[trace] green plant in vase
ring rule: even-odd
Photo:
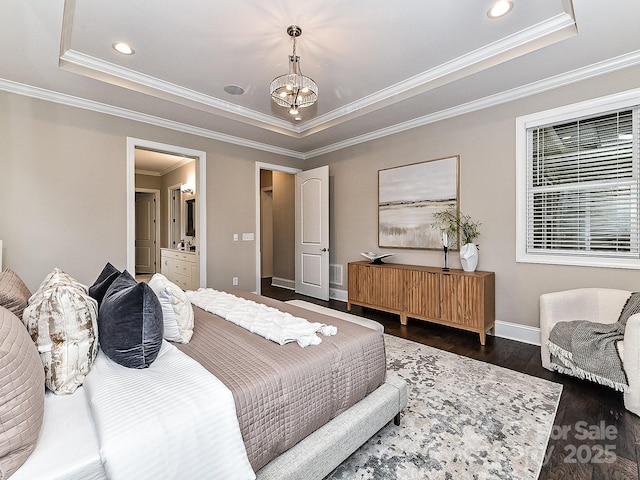
[[[438,211],[433,214],[434,220],[434,228],[440,229],[443,234],[443,243],[445,247],[451,246],[459,233],[462,244],[460,248],[460,255],[462,266],[465,271],[475,271],[478,259],[478,247],[474,242],[480,235],[479,227],[482,223],[473,220],[471,216],[460,213],[454,205],[446,209]],[[449,239],[445,243],[444,239]]]

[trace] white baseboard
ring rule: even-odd
[[[503,321],[495,320],[495,326],[496,336],[502,338],[514,340],[533,345],[539,346],[541,345],[540,336],[540,328],[534,327]]]
[[[346,290],[334,288],[330,288],[329,295],[330,299],[341,301],[346,303],[348,300],[348,291]]]
[[[510,339],[524,343],[540,346],[540,329],[538,328],[504,321],[496,320],[495,325],[496,336],[502,338]],[[334,288],[330,288],[330,298],[339,301],[348,302],[348,291],[346,290]]]
[[[272,286],[274,286],[291,290],[295,290],[295,280],[287,279],[276,277],[272,277]]]

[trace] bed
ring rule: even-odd
[[[196,360],[227,385],[234,394],[240,427],[252,467],[257,471],[279,455],[371,393],[384,383],[386,368],[383,336],[380,332],[349,322],[264,297],[242,292],[233,292],[237,296],[273,307],[309,321],[336,325],[339,333],[334,337],[324,337],[320,345],[303,348],[294,343],[282,346],[263,338],[196,307],[194,336],[188,344],[177,344],[178,348]]]
[[[36,448],[12,479],[81,479],[126,478],[132,471],[141,474],[146,464],[166,461],[167,465],[158,471],[168,473],[171,467],[180,468],[204,461],[221,448],[209,446],[210,434],[224,415],[209,411],[206,405],[212,403],[207,393],[214,378],[230,389],[247,458],[258,479],[322,479],[389,421],[397,420],[406,403],[406,383],[385,369],[383,334],[353,323],[252,294],[240,295],[314,321],[336,325],[339,333],[334,337],[325,337],[320,345],[302,348],[295,344],[281,346],[261,338],[203,310],[195,308],[196,326],[190,344],[165,344],[159,359],[145,373],[151,376],[148,385],[155,385],[159,378],[168,383],[162,388],[140,387],[140,395],[169,407],[162,414],[152,411],[148,414],[171,419],[176,404],[186,402],[180,420],[154,431],[154,422],[147,418],[142,410],[128,421],[137,423],[135,441],[148,444],[147,451],[137,452],[133,463],[116,476],[112,460],[116,455],[131,456],[126,446],[127,436],[106,444],[105,431],[114,430],[113,423],[128,401],[131,387],[120,375],[121,370],[111,368],[101,351],[82,388],[67,396],[46,395],[44,422]],[[153,447],[166,442],[171,437],[174,444],[194,442],[187,460],[166,446],[164,452]],[[186,381],[180,378],[186,370],[198,372]],[[179,478],[203,478],[197,473],[185,474]],[[174,358],[183,365],[176,371]],[[163,362],[173,367],[161,371]]]

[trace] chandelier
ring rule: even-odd
[[[317,101],[318,95],[318,88],[315,82],[310,78],[302,74],[300,67],[300,57],[296,55],[296,38],[302,35],[302,29],[295,25],[287,27],[287,33],[293,40],[293,53],[289,57],[289,73],[275,78],[270,85],[270,91],[273,101],[279,105],[288,108],[290,114],[295,115],[299,114],[298,109],[308,107],[312,105]]]

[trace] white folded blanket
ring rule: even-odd
[[[186,292],[189,299],[193,304],[263,337],[282,345],[295,341],[302,347],[321,344],[322,340],[317,333],[327,336],[335,335],[338,329],[334,326],[308,321],[304,319],[262,304],[209,288],[200,288],[199,290]]]

